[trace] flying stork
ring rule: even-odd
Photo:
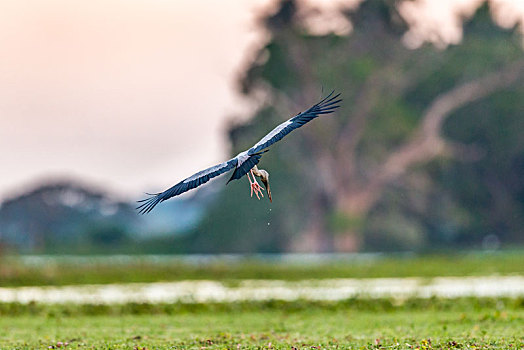
[[[238,180],[246,174],[250,183],[251,195],[252,197],[254,192],[258,199],[263,196],[262,189],[256,180],[255,176],[260,177],[262,182],[266,188],[269,199],[272,203],[271,191],[269,185],[269,173],[265,170],[256,168],[263,153],[267,152],[267,148],[291,132],[315,118],[323,114],[328,114],[333,112],[340,106],[336,104],[343,100],[339,99],[340,93],[335,95],[333,90],[331,93],[313,106],[282,123],[276,127],[253,146],[249,149],[240,153],[232,159],[201,171],[185,179],[163,192],[154,194],[147,194],[151,197],[137,201],[141,203],[137,208],[141,214],[149,213],[157,204],[195,188],[207,182],[211,179],[235,168],[234,172],[227,183],[233,180]]]

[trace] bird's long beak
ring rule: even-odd
[[[272,202],[271,189],[270,191],[269,180],[266,178],[262,177],[261,180],[261,181],[264,185],[266,189],[270,202]]]

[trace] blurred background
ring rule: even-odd
[[[422,252],[471,249],[495,250],[524,244],[524,65],[523,43],[524,1],[514,0],[336,0],[111,1],[72,2],[63,0],[0,1],[0,253],[61,254],[124,254]],[[258,166],[270,172],[273,201],[250,199],[247,179],[226,185],[227,175],[160,205],[148,215],[139,216],[134,208],[145,192],[158,192],[253,145],[276,125],[317,102],[332,89],[342,93],[343,105],[336,113],[318,119],[273,146]]]

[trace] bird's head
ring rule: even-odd
[[[269,183],[269,174],[266,170],[260,169],[259,171],[261,180],[265,187],[268,194],[268,195],[270,202],[272,202],[272,198]]]

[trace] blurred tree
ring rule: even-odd
[[[71,252],[78,249],[86,250],[82,247],[86,244],[85,232],[92,230],[96,231],[100,227],[107,227],[109,221],[114,229],[119,225],[121,230],[125,231],[138,221],[133,207],[127,203],[115,200],[103,192],[71,181],[56,181],[56,182],[44,184],[23,194],[4,201],[0,209],[0,241],[22,252]]]
[[[488,94],[449,111],[442,121],[440,127],[445,138],[445,157],[438,157],[426,166],[413,168],[401,180],[388,187],[389,194],[383,197],[370,216],[371,221],[382,217],[393,208],[398,208],[414,222],[423,223],[426,238],[425,245],[447,247],[451,244],[458,246],[480,246],[486,238],[495,237],[503,243],[523,243],[524,199],[522,195],[524,168],[519,163],[524,155],[520,133],[524,126],[523,109],[524,86],[522,76],[522,36],[513,28],[506,30],[495,25],[491,19],[488,6],[484,4],[464,27],[464,38],[460,45],[453,46],[442,52],[444,59],[439,69],[420,82],[416,90],[408,94],[408,102],[422,107],[431,103],[438,91],[453,90],[449,88],[459,79],[477,82],[477,91],[487,90]],[[366,234],[376,241],[384,238],[389,232],[382,227]],[[498,84],[505,80],[513,85]],[[497,76],[488,72],[503,72]]]
[[[112,223],[104,225],[100,225],[94,228],[90,229],[87,233],[88,240],[90,244],[96,248],[111,249],[117,249],[130,242],[131,240],[128,234],[122,226]]]
[[[343,106],[336,114],[310,124],[273,147],[263,159],[260,167],[270,169],[274,204],[246,200],[246,184],[235,184],[222,195],[221,205],[215,207],[194,235],[195,249],[207,251],[357,251],[365,244],[374,248],[385,242],[394,249],[421,248],[453,231],[447,239],[458,239],[456,232],[466,232],[465,227],[502,225],[515,210],[522,219],[524,215],[521,207],[516,206],[502,177],[496,175],[502,166],[511,173],[522,200],[522,185],[517,174],[522,174],[523,155],[521,138],[516,130],[521,130],[524,65],[521,38],[514,29],[505,30],[493,25],[487,4],[481,7],[473,19],[466,24],[463,43],[443,50],[427,45],[415,50],[407,49],[401,41],[408,27],[396,10],[400,0],[368,0],[345,14],[355,27],[349,36],[333,35],[316,36],[308,33],[295,0],[282,0],[276,12],[264,18],[262,24],[270,35],[269,41],[255,53],[241,80],[241,91],[255,100],[265,95],[266,103],[251,120],[229,127],[233,155],[250,146],[275,125],[319,99],[321,85],[343,92]],[[493,212],[500,214],[475,221],[469,217]],[[501,128],[499,116],[518,129]],[[499,163],[513,149],[515,153],[510,162]],[[477,181],[467,189],[462,187],[469,179]],[[475,198],[477,194],[486,196],[483,203]],[[479,113],[484,115],[485,125],[480,124]],[[503,132],[513,135],[505,142]],[[520,220],[512,220],[515,230]]]

